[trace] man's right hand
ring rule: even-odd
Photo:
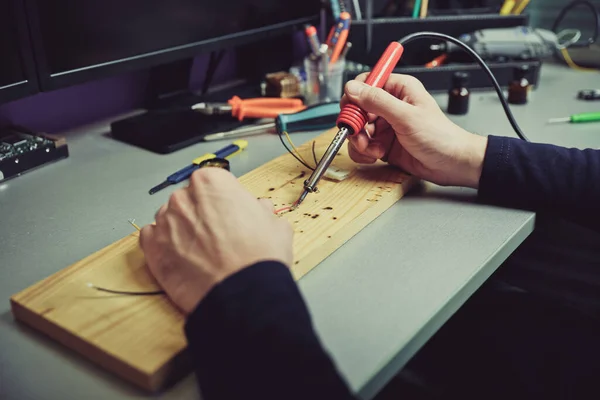
[[[420,178],[442,185],[478,188],[487,144],[487,138],[469,133],[449,120],[431,96],[417,79],[406,75],[392,74],[382,90],[363,83],[368,75],[364,73],[346,84],[345,93],[341,101],[342,107],[349,102],[357,105],[369,113],[369,121],[365,130],[349,140],[349,154],[354,161],[360,163],[374,163],[378,158],[386,161]]]

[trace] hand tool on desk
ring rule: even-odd
[[[421,0],[415,0],[414,6],[412,14],[412,18],[418,18],[420,13],[421,7]]]
[[[351,49],[352,47],[352,43],[350,42],[346,42],[346,44],[342,53],[340,56],[341,59],[345,59],[346,58],[348,53]]]
[[[336,23],[331,29],[328,37],[326,42],[331,52],[330,57],[329,64],[335,64],[344,48],[346,43],[350,27],[350,23],[351,17],[348,12],[342,12],[339,18]]]
[[[373,26],[373,0],[366,0],[366,27],[366,52],[370,52],[372,48]]]
[[[514,7],[515,5],[515,0],[505,0],[500,10],[499,14],[502,15],[509,15]]]
[[[427,17],[429,2],[429,0],[422,0],[421,7],[419,15],[420,18],[425,18]]]
[[[238,96],[234,96],[226,103],[220,103],[204,102],[195,104],[191,108],[199,112],[210,115],[229,114],[241,121],[245,118],[274,118],[279,114],[296,112],[305,108],[301,99],[289,98],[260,98],[242,99]]]
[[[514,7],[511,12],[512,12],[513,15],[520,15],[524,10],[527,6],[529,4],[530,0],[520,0]]]
[[[276,117],[274,122],[270,123],[255,125],[230,131],[206,135],[203,140],[208,141],[248,136],[265,133],[273,129],[279,134],[286,132],[290,133],[303,131],[328,129],[335,125],[338,115],[340,111],[339,102],[331,102],[327,103],[314,105],[296,113],[290,114],[282,114]]]
[[[355,18],[355,20],[362,20],[362,16],[359,0],[353,0],[353,6]]]
[[[578,99],[590,101],[593,100],[600,100],[600,89],[585,89],[587,90],[582,90],[578,92]]]
[[[319,49],[321,45],[321,44],[318,38],[317,31],[315,27],[311,25],[305,27],[305,33],[307,37],[308,43],[311,51],[311,55],[315,58],[319,56]]]
[[[561,42],[562,37],[551,31],[543,29],[534,28],[526,26],[519,26],[508,28],[494,28],[484,29],[460,35],[458,39],[473,49],[484,59],[494,59],[498,57],[507,57],[513,59],[523,59],[528,60],[552,56],[562,46],[568,46],[567,42]],[[448,53],[463,52],[459,45],[448,43],[430,45],[430,50],[438,50],[445,51]]]
[[[600,122],[600,112],[590,112],[586,113],[574,114],[568,117],[554,118],[547,121],[551,124],[558,123],[575,123],[596,122]]]
[[[340,4],[339,0],[330,0],[330,4],[333,17],[337,19],[341,12]]]
[[[441,65],[445,62],[448,57],[448,54],[445,53],[439,56],[438,56],[431,61],[426,64],[425,65],[426,68],[434,68]]]
[[[164,182],[150,189],[149,194],[151,195],[167,187],[178,183],[189,178],[192,174],[192,173],[198,169],[206,166],[222,166],[218,163],[214,165],[211,162],[215,160],[227,161],[226,158],[234,155],[240,152],[247,147],[248,143],[244,140],[236,140],[231,144],[213,153],[208,153],[193,160],[191,164],[168,176]]]
[[[367,113],[354,104],[348,103],[341,111],[336,122],[336,124],[339,130],[311,175],[304,183],[304,190],[301,195],[295,203],[293,207],[299,206],[309,193],[317,191],[317,184],[323,176],[340,149],[348,137],[358,134],[364,127],[368,120]],[[403,45],[398,42],[392,42],[387,48],[370,73],[365,82],[368,85],[380,88],[384,86],[400,58],[404,49]]]

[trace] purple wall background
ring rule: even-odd
[[[51,133],[56,133],[141,108],[149,75],[149,70],[143,70],[111,77],[49,92],[45,92],[4,104],[0,105],[0,123],[10,123],[23,126],[36,131]],[[235,49],[226,52],[215,74],[212,84],[219,84],[238,77]],[[197,90],[202,86],[209,59],[209,54],[204,54],[195,58],[190,81],[190,89]],[[300,61],[309,49],[301,30],[293,38],[293,58]]]
[[[49,92],[45,92],[4,104],[0,106],[0,121],[4,123],[8,122],[26,127],[36,131],[55,133],[133,110],[141,107],[150,71],[144,70],[111,77]],[[235,78],[236,72],[235,51],[227,51],[213,79],[214,85]],[[197,91],[202,85],[209,58],[207,54],[195,58],[190,81],[190,88]]]

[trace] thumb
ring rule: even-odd
[[[383,89],[371,86],[356,80],[350,80],[345,87],[345,92],[349,101],[355,104],[365,111],[376,115],[383,118],[389,123],[394,125],[403,121],[413,112],[415,107],[397,98]]]

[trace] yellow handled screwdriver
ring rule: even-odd
[[[236,140],[231,144],[221,149],[214,153],[208,153],[193,160],[191,164],[176,172],[170,175],[160,184],[150,189],[149,194],[153,194],[171,185],[177,184],[190,177],[192,173],[203,166],[212,159],[221,159],[226,163],[225,158],[232,156],[240,152],[247,147],[248,143],[246,140]]]

